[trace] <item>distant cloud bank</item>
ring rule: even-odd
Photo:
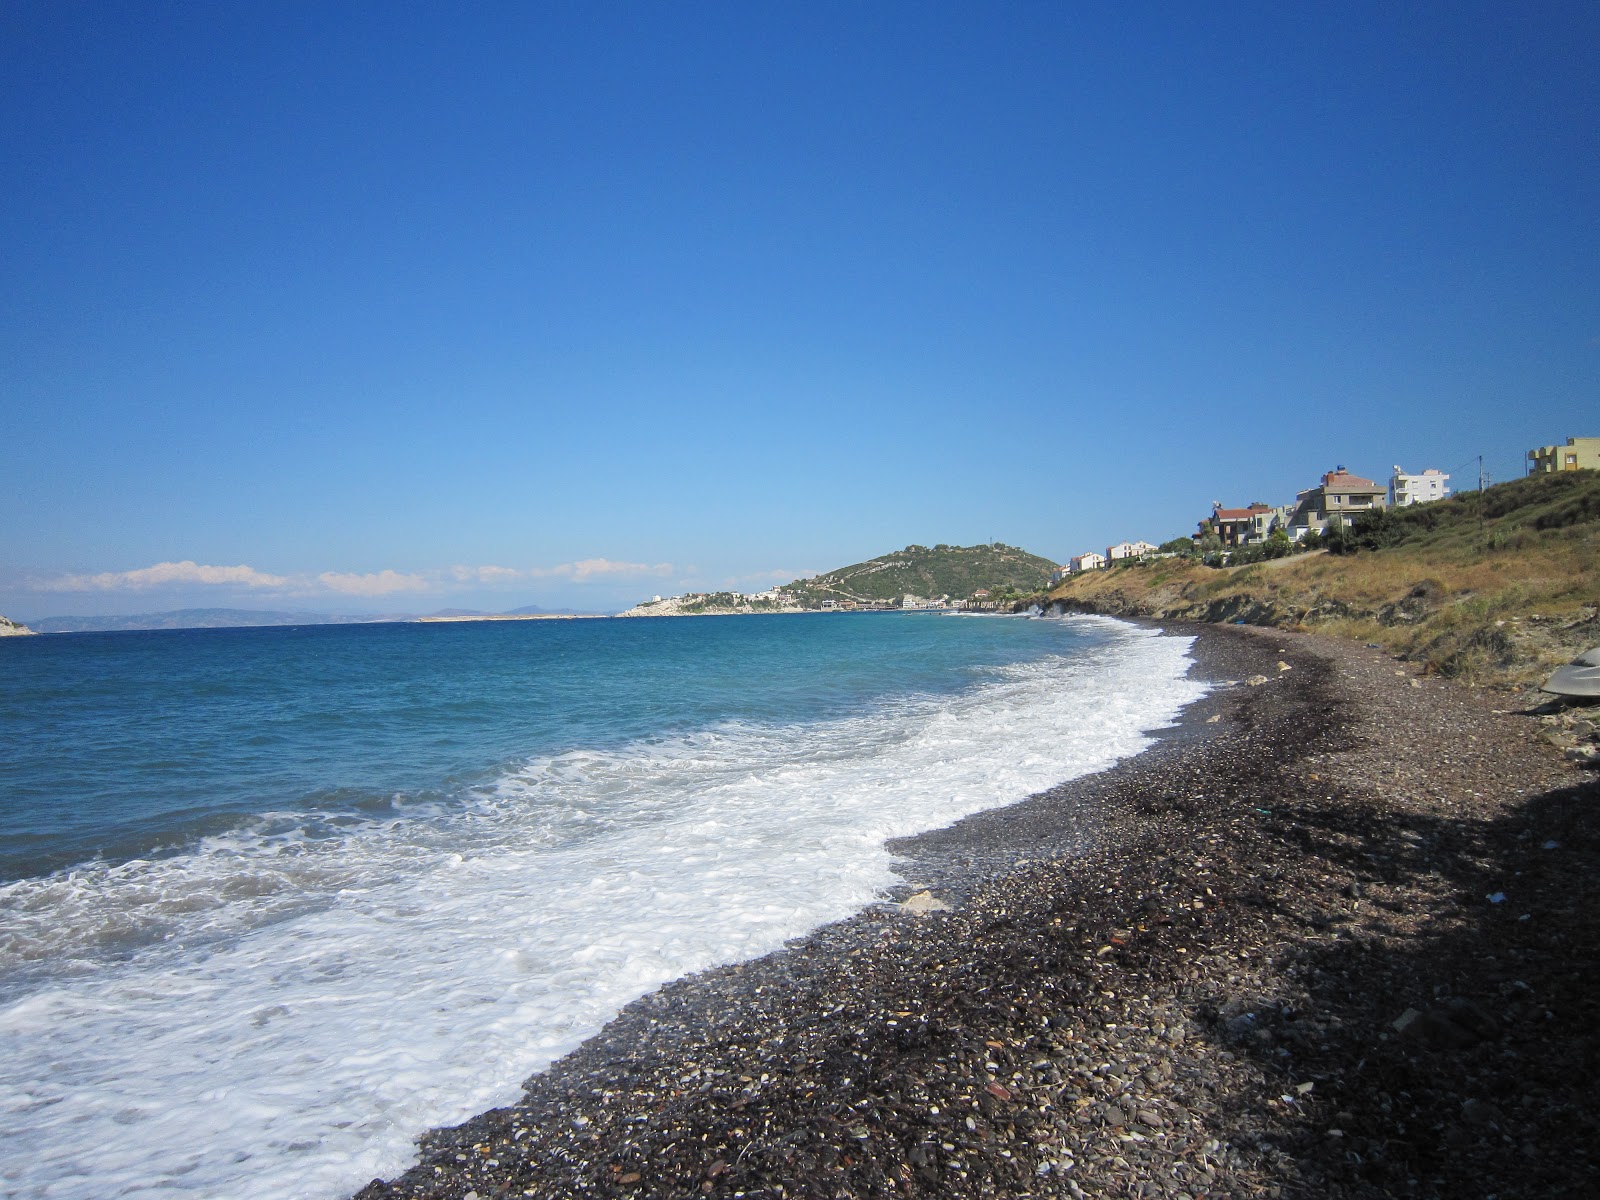
[[[124,571],[68,575],[36,583],[37,590],[46,591],[77,592],[116,590],[143,590],[156,587],[200,584],[269,589],[280,589],[291,585],[292,579],[259,571],[246,565],[230,566],[203,565],[186,560],[181,562],[161,562],[148,567]]]
[[[645,564],[615,561],[602,558],[594,558],[550,567],[533,567],[521,569],[498,566],[453,566],[448,575],[458,582],[472,582],[489,584],[558,578],[581,582],[593,579],[671,575],[675,569],[672,563]]]
[[[634,577],[668,576],[676,570],[671,563],[646,564],[591,558],[549,567],[455,566],[443,571],[402,572],[390,569],[367,573],[326,571],[313,575],[276,575],[245,565],[228,566],[199,564],[193,561],[165,562],[126,571],[70,574],[29,581],[32,589],[39,592],[82,592],[133,591],[197,585],[303,594],[332,593],[350,596],[378,597],[403,592],[441,591],[453,584],[503,585],[526,581],[561,579],[578,583]]]

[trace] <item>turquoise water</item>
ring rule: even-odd
[[[815,616],[382,625],[67,635],[0,642],[0,1192],[22,1196],[337,1196],[406,1166],[417,1133],[514,1098],[518,1082],[599,1028],[622,1004],[680,974],[759,954],[873,901],[898,881],[884,840],[949,823],[1134,753],[1202,689],[1187,677],[1187,641],[1107,621],[828,614]]]
[[[8,744],[0,768],[0,880],[44,872],[100,855],[114,859],[178,848],[266,811],[373,814],[396,798],[448,800],[516,759],[585,747],[603,750],[737,720],[781,724],[858,713],[887,696],[958,691],[988,668],[1093,641],[1092,634],[1045,623],[937,619],[873,614],[779,618],[372,625],[86,634],[8,641],[0,713]]]

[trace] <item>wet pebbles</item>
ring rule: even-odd
[[[1596,991],[1596,777],[1546,742],[1531,699],[1468,693],[1357,646],[1271,631],[1202,627],[1196,669],[1226,682],[1153,750],[1112,771],[902,843],[904,894],[763,959],[680,981],[632,1004],[600,1035],[529,1082],[522,1102],[425,1137],[418,1165],[400,1179],[368,1185],[359,1198],[727,1196],[1583,1196],[1600,1194],[1600,1124],[1592,1101],[1600,1020]]]

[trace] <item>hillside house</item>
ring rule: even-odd
[[[1054,587],[1067,577],[1073,573],[1070,563],[1057,566],[1052,570],[1050,577],[1050,586]]]
[[[1134,542],[1124,542],[1108,547],[1106,551],[1106,558],[1113,562],[1129,559],[1140,559],[1158,552],[1158,547],[1142,540]]]
[[[1531,473],[1548,473],[1586,469],[1600,469],[1600,437],[1569,437],[1565,446],[1548,446],[1528,451]]]
[[[1107,558],[1093,551],[1081,555],[1072,557],[1070,561],[1071,572],[1075,574],[1086,571],[1102,569],[1107,565]]]
[[[1264,538],[1265,533],[1256,536],[1261,519],[1266,518],[1269,522],[1274,511],[1272,507],[1258,501],[1244,508],[1225,508],[1218,502],[1214,502],[1211,516],[1199,522],[1196,543],[1208,535],[1215,535],[1226,549],[1236,548]]]
[[[1388,487],[1387,503],[1391,507],[1401,507],[1436,501],[1444,498],[1450,494],[1448,483],[1450,475],[1429,467],[1419,474],[1405,473],[1400,466],[1395,465]]]
[[[1320,532],[1331,524],[1348,525],[1359,513],[1385,508],[1387,503],[1388,488],[1371,480],[1351,474],[1342,465],[1322,476],[1318,486],[1299,492],[1289,523],[1291,537],[1298,540],[1310,531]]]

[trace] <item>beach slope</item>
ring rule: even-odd
[[[885,904],[760,960],[682,980],[632,1004],[598,1036],[530,1081],[520,1103],[425,1137],[418,1165],[396,1181],[370,1183],[359,1199],[525,1196],[1548,1196],[1597,1194],[1600,1121],[1590,1101],[1597,1055],[1596,780],[1541,741],[1532,699],[1476,694],[1355,644],[1272,630],[1196,626],[1196,667],[1221,685],[1154,749],[1109,771],[897,845],[907,880],[930,894],[913,905]]]

